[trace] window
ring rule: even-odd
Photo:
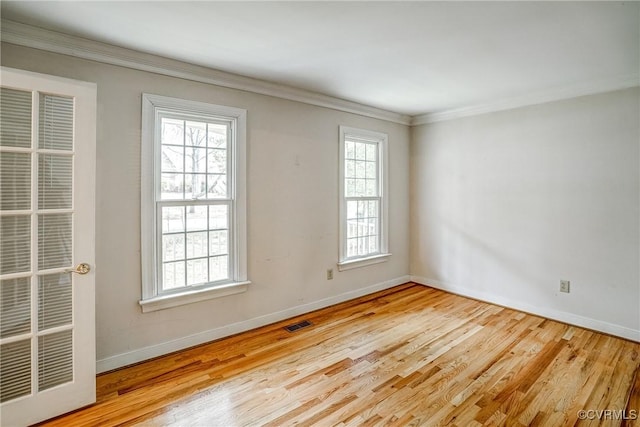
[[[391,256],[388,252],[387,221],[387,134],[341,126],[340,133],[340,254],[339,270],[343,270],[385,261]]]
[[[244,291],[248,285],[246,268],[245,171],[245,142],[246,110],[153,95],[143,94],[142,164],[142,230],[143,298],[140,304],[145,312]]]

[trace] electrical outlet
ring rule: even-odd
[[[560,292],[569,293],[570,293],[570,281],[568,280],[560,280]]]
[[[333,269],[327,269],[326,274],[327,280],[332,280],[333,278]]]

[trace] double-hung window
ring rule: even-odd
[[[140,303],[144,312],[244,291],[248,285],[246,269],[245,160],[245,142],[246,110],[154,95],[143,94],[142,164],[142,233],[143,297]]]
[[[340,270],[363,266],[384,261],[390,256],[388,250],[387,161],[387,149],[388,139],[387,134],[341,126],[340,132],[340,260],[338,265]]]

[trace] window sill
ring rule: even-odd
[[[378,254],[370,257],[354,259],[341,262],[337,264],[339,271],[343,271],[351,269],[363,267],[387,261],[392,254],[390,253],[385,253],[383,254]]]
[[[211,288],[188,291],[167,295],[163,295],[139,301],[143,313],[155,311],[207,300],[242,293],[248,289],[249,281],[231,283]]]

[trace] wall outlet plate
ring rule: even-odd
[[[570,293],[570,281],[568,280],[560,280],[560,292],[569,293]]]
[[[333,269],[327,269],[326,274],[327,280],[332,280],[333,278]]]

